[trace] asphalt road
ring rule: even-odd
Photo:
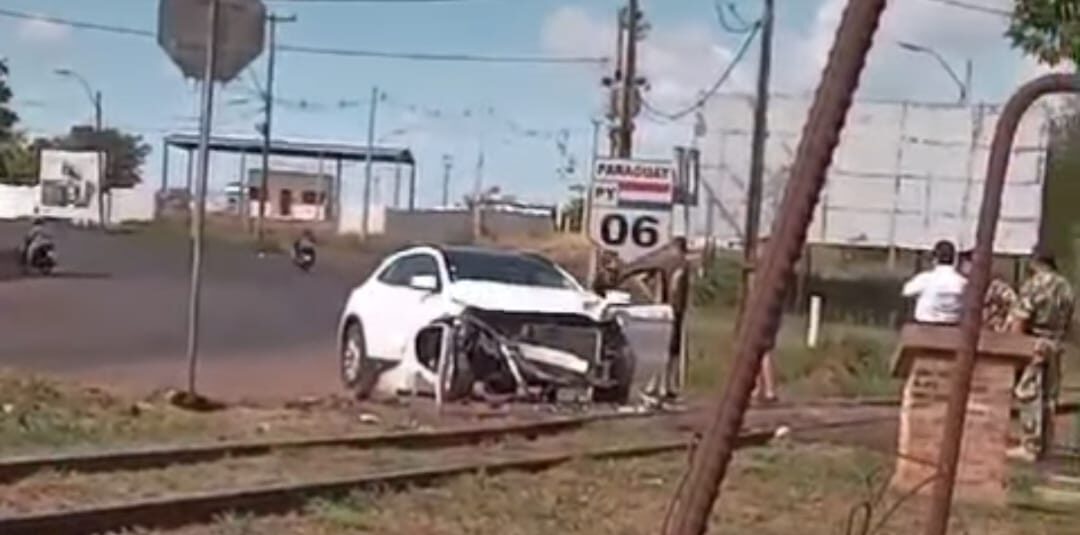
[[[53,225],[59,264],[54,277],[13,278],[8,267],[0,268],[0,366],[73,374],[104,379],[121,376],[139,385],[182,382],[185,365],[190,255],[185,237],[155,229],[122,235]],[[264,390],[315,392],[336,386],[334,331],[349,288],[363,279],[378,257],[374,254],[343,257],[306,274],[295,268],[284,255],[257,257],[248,247],[211,241],[205,250],[200,348],[202,375],[218,390],[231,394],[253,395]],[[0,222],[0,248],[6,252],[16,245],[27,225]],[[11,263],[11,254],[3,254],[0,262]]]

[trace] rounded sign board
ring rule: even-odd
[[[262,0],[160,0],[158,39],[159,44],[187,77],[201,79],[204,75],[209,37],[209,14],[212,1],[219,1],[216,69],[214,75],[214,80],[225,82],[232,80],[263,51],[267,12]]]
[[[615,252],[623,262],[631,262],[667,245],[671,239],[671,224],[675,169],[671,162],[616,159],[599,159],[596,164],[590,198],[589,237],[601,249]]]

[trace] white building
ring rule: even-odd
[[[320,221],[328,219],[331,210],[329,201],[333,187],[334,178],[330,175],[293,171],[271,170],[267,178],[267,189],[269,194],[265,200],[265,217],[270,219],[300,221]],[[251,169],[247,177],[247,192],[242,191],[234,183],[228,190],[229,202],[230,206],[241,206],[246,199],[248,206],[248,214],[252,217],[257,217],[259,212],[260,192],[263,177],[262,169]]]

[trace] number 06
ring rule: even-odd
[[[659,233],[657,227],[659,223],[658,219],[652,216],[642,216],[636,217],[631,224],[623,214],[609,214],[600,221],[600,238],[606,245],[615,246],[621,246],[625,244],[628,238],[638,247],[647,248],[655,246],[659,240]]]

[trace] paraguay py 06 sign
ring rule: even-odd
[[[601,249],[615,251],[623,262],[631,262],[667,244],[671,238],[671,224],[675,171],[672,162],[620,159],[600,159],[596,162],[593,184],[590,194],[589,237]]]

